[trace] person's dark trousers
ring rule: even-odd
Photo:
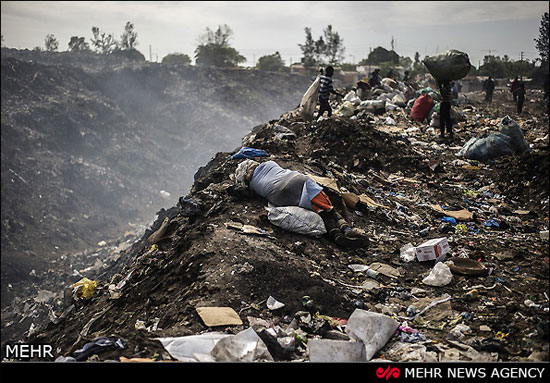
[[[440,130],[442,138],[445,134],[445,129],[452,137],[453,131],[452,133],[451,112],[450,114],[451,108],[451,104],[447,101],[443,101],[440,105]]]
[[[517,112],[519,115],[522,111],[525,98],[523,95],[518,95],[517,104]]]
[[[326,110],[328,113],[328,117],[331,117],[332,113],[332,110],[328,99],[324,100],[325,99],[319,99],[320,105],[319,112],[317,117],[321,117]]]
[[[486,96],[485,101],[490,102],[492,102],[493,91],[486,91]]]

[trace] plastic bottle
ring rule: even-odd
[[[420,231],[419,230],[419,235],[423,237],[427,236],[429,233],[429,228],[426,228],[424,229]]]
[[[412,305],[411,305],[407,308],[406,313],[407,317],[413,317],[416,313],[416,308]]]
[[[368,270],[367,268],[367,276],[371,277],[371,278],[375,279],[377,278],[379,274],[378,272],[374,270],[369,268]]]

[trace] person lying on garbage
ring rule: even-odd
[[[261,163],[248,159],[239,164],[236,170],[235,175],[237,182],[253,191],[257,194],[266,199],[272,204],[278,206],[298,206],[318,213],[323,220],[329,238],[339,246],[347,248],[359,248],[368,246],[368,238],[350,226],[340,214],[335,210],[333,205],[323,188],[309,177],[299,172],[282,168],[272,160]]]

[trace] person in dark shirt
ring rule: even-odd
[[[320,106],[317,118],[323,116],[324,112],[328,112],[328,117],[331,117],[332,113],[332,109],[329,103],[329,98],[331,93],[339,96],[344,97],[343,95],[335,91],[333,87],[332,77],[334,73],[334,68],[331,66],[327,66],[324,71],[324,75],[322,74],[320,78],[319,93],[319,100]]]
[[[518,76],[516,76],[511,84],[511,90],[513,97],[514,102],[517,102],[518,95],[517,92],[519,89],[519,81]]]
[[[441,98],[440,107],[440,137],[443,138],[445,137],[445,129],[449,133],[449,137],[453,140],[453,135],[451,117],[451,101],[452,97],[451,82],[442,80],[444,81],[437,81],[438,86],[440,91]]]
[[[544,98],[546,103],[547,113],[549,112],[550,100],[550,84],[549,75],[550,74],[546,73],[544,83]]]
[[[495,85],[494,81],[490,75],[486,81],[485,81],[484,85],[484,89],[486,93],[485,100],[486,101],[490,103],[492,102],[493,90],[494,92]]]
[[[525,85],[523,81],[519,81],[516,92],[517,101],[516,106],[517,104],[517,113],[519,114],[522,112],[525,99],[525,95],[526,91],[525,89]]]
[[[369,84],[373,87],[377,86],[381,84],[381,82],[379,74],[380,70],[379,69],[375,69],[374,72],[373,71],[369,80]]]

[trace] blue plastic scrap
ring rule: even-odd
[[[232,159],[241,159],[259,157],[266,157],[271,155],[264,150],[260,149],[256,149],[248,147],[242,147],[237,153],[232,156]]]
[[[499,228],[500,226],[498,222],[492,219],[489,219],[484,222],[483,223],[484,226],[490,227],[494,227]]]
[[[456,224],[457,222],[455,218],[446,216],[442,218],[437,218],[440,220],[444,222],[448,222],[452,224]]]

